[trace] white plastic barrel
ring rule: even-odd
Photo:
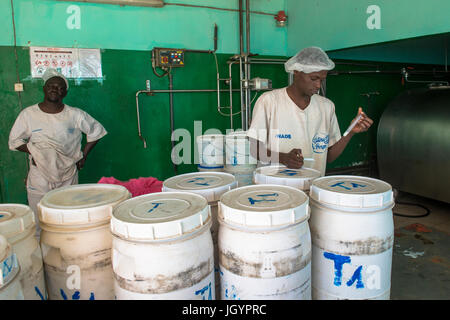
[[[18,262],[15,254],[11,245],[9,244],[4,236],[0,235],[0,300],[23,300],[24,297],[21,285],[19,279],[20,266]]]
[[[43,261],[40,246],[35,236],[35,215],[29,206],[21,204],[0,204],[0,234],[4,235],[12,247],[19,263],[20,267],[20,272],[18,276],[22,289],[25,300],[47,300],[47,295],[45,283]]]
[[[256,168],[257,161],[250,153],[250,143],[245,131],[235,131],[237,132],[230,133],[225,136],[225,154],[226,158],[224,171],[233,174],[238,182],[238,186],[244,186],[253,184],[253,173]]]
[[[284,185],[293,187],[303,191],[307,194],[309,194],[310,187],[313,180],[320,177],[320,172],[316,170],[308,168],[303,167],[299,169],[290,169],[285,166],[281,165],[273,165],[271,166],[266,166],[257,168],[254,173],[254,180],[255,184],[269,184]]]
[[[136,197],[125,201],[114,210],[111,222],[111,231],[113,235],[113,248],[112,263],[114,271],[114,281],[116,300],[215,300],[214,279],[213,245],[210,231],[211,223],[211,217],[209,207],[205,198],[197,194],[186,192],[159,192]]]
[[[392,208],[394,204],[392,188],[388,183],[376,179],[357,176],[325,176],[313,181],[310,192],[311,215],[310,224],[313,250],[312,261],[312,298],[318,300],[341,299],[390,299],[390,294],[392,255],[392,250],[394,238],[394,232]]]
[[[49,300],[110,300],[114,299],[113,273],[111,259],[112,237],[110,231],[110,219],[113,208],[131,196],[127,189],[121,185],[103,184],[79,184],[55,189],[47,193],[38,204],[40,225],[42,229],[41,238],[41,244],[48,295]]]
[[[209,135],[203,135],[196,138],[198,148],[199,156],[199,160],[198,171],[223,171],[224,165],[224,157],[225,153],[224,146],[224,135],[220,134],[211,134]]]
[[[211,210],[212,224],[211,231],[214,247],[215,286],[216,288],[216,297],[219,297],[220,293],[220,282],[218,262],[218,234],[219,224],[217,216],[218,206],[218,202],[221,196],[226,192],[237,187],[237,183],[234,176],[232,174],[216,172],[204,173],[189,173],[176,176],[169,178],[163,182],[162,192],[175,192],[184,191],[196,193],[204,197],[210,206]]]
[[[219,260],[221,280],[221,299],[226,300],[311,300],[311,240],[308,222],[309,215],[308,198],[305,193],[292,187],[275,185],[253,185],[238,188],[225,193],[221,198],[219,204]]]

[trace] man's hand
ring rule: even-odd
[[[84,156],[83,158],[76,163],[78,171],[79,170],[81,170],[84,166],[86,159]]]
[[[285,165],[289,168],[294,169],[298,169],[302,167],[304,163],[304,159],[300,149],[293,149],[288,153],[280,153],[279,156],[279,162]]]
[[[361,114],[361,118],[351,131],[353,133],[359,133],[367,131],[372,124],[373,124],[373,120],[371,119],[363,112],[361,107],[359,107],[357,117]],[[356,120],[356,116],[355,119],[352,120],[352,122]]]

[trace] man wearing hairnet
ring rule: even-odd
[[[83,110],[63,104],[63,102],[69,87],[67,79],[54,69],[47,69],[42,78],[44,82],[43,90],[44,94],[43,102],[28,107],[20,112],[10,132],[9,139],[9,148],[14,151],[21,151],[29,154],[29,170],[26,183],[28,200],[28,204],[35,213],[37,230],[35,235],[39,236],[40,230],[37,215],[37,204],[46,193],[57,188],[78,183],[78,170],[83,168],[87,156],[99,139],[108,134],[103,126]],[[82,133],[86,134],[86,144],[81,152]]]
[[[266,92],[259,97],[254,107],[251,125],[247,133],[251,143],[251,150],[252,156],[259,160],[259,165],[280,163],[285,165],[289,168],[300,168],[304,165],[319,171],[322,177],[325,173],[326,163],[334,161],[343,151],[352,136],[356,133],[367,131],[373,122],[359,107],[356,119],[361,114],[361,118],[348,134],[342,138],[336,116],[334,103],[328,99],[318,94],[321,84],[326,78],[328,70],[333,69],[335,65],[323,50],[317,47],[309,47],[304,49],[285,63],[285,70],[293,75],[293,83],[287,87]]]

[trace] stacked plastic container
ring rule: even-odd
[[[20,271],[18,278],[21,285],[25,300],[43,300],[47,299],[47,295],[45,283],[43,261],[40,246],[35,236],[35,215],[29,206],[18,204],[0,204],[0,234],[6,237],[16,256],[20,267]]]
[[[131,196],[127,189],[119,185],[101,184],[79,184],[53,190],[47,193],[38,204],[41,229],[41,245],[49,300],[107,300],[114,299],[113,273],[111,259],[112,237],[110,231],[110,221],[113,208]]]

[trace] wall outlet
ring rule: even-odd
[[[21,83],[15,83],[14,86],[14,90],[17,92],[22,92],[23,90],[23,84]]]

